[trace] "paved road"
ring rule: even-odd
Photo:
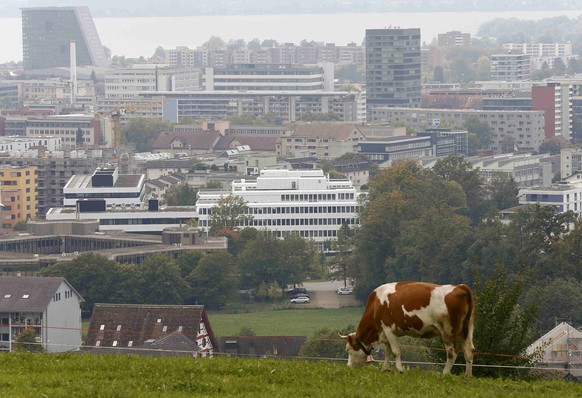
[[[338,308],[348,306],[354,306],[359,304],[353,295],[337,295],[337,288],[344,286],[343,281],[328,281],[326,282],[304,282],[303,286],[307,289],[307,293],[310,297],[310,306],[320,308]]]

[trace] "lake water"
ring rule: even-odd
[[[362,43],[366,29],[374,29],[395,26],[405,28],[420,27],[423,41],[429,42],[440,33],[457,30],[475,35],[479,27],[483,23],[496,18],[515,18],[527,20],[534,20],[563,15],[573,18],[582,15],[581,11],[498,12],[460,13],[449,12],[437,13],[338,14],[312,15],[216,16],[129,18],[95,18],[95,22],[102,44],[110,49],[113,55],[124,55],[128,57],[151,56],[157,47],[172,48],[179,46],[195,48],[205,42],[212,36],[217,36],[226,41],[233,39],[276,39],[279,43],[288,42],[298,44],[303,39],[335,43],[339,45],[345,45],[350,42]],[[0,63],[10,61],[18,61],[22,59],[22,35],[20,18],[0,18]]]

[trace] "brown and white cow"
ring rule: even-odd
[[[355,367],[365,364],[374,344],[385,344],[385,360],[382,370],[390,370],[390,357],[395,356],[395,365],[398,372],[403,371],[398,340],[399,336],[405,335],[423,338],[429,338],[441,335],[445,344],[447,359],[443,374],[449,374],[457,357],[457,339],[461,337],[466,365],[466,377],[472,376],[473,349],[473,330],[475,306],[475,300],[471,289],[465,285],[442,285],[420,282],[398,282],[381,285],[370,294],[367,305],[356,332],[342,337],[347,341],[345,350],[349,353],[348,366]]]

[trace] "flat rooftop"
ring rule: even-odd
[[[117,180],[112,188],[139,188],[141,182],[143,178],[142,174],[122,174],[118,176]],[[92,181],[92,175],[86,174],[80,175],[74,175],[71,179],[67,184],[66,189],[80,189],[93,188]],[[108,188],[106,187],[95,187],[98,188]]]

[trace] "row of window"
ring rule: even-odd
[[[250,215],[263,214],[326,214],[349,213],[354,213],[358,210],[358,206],[297,206],[293,207],[248,207],[245,213]],[[199,214],[204,215],[212,215],[212,208],[199,208]]]
[[[341,193],[337,194],[287,194],[281,195],[281,201],[284,202],[294,201],[301,202],[307,201],[311,202],[322,201],[335,201],[336,199],[343,200],[354,200],[356,194],[352,193]]]
[[[297,219],[293,218],[289,219],[274,219],[270,218],[268,219],[255,219],[244,222],[244,226],[253,227],[291,226],[307,226],[330,225],[340,226],[345,224],[350,225],[354,225],[358,222],[356,218],[321,218],[303,219],[305,218]],[[200,226],[204,227],[208,227],[212,224],[210,220],[199,220]]]

